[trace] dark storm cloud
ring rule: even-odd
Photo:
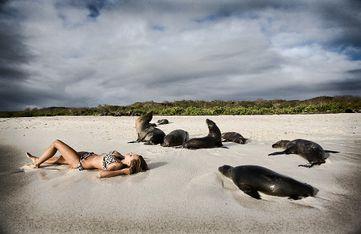
[[[354,92],[350,92],[354,95],[358,95],[360,94],[361,86],[361,79],[360,77],[358,78],[352,78],[346,79],[343,81],[334,82],[329,84],[327,84],[324,86],[328,89],[326,90],[332,90],[341,92],[343,95],[343,92],[347,92],[347,94],[350,94],[349,90]]]
[[[14,19],[20,18],[18,11],[8,6],[9,1],[1,1],[0,4],[0,109],[3,110],[18,108],[19,104],[24,102],[24,100],[20,94],[23,90],[19,87],[21,83],[25,81],[27,77],[26,72],[20,66],[29,60],[30,56],[27,51],[27,49],[23,42],[24,38],[20,31],[20,27],[18,21]]]
[[[358,95],[360,94],[361,86],[361,67],[360,69],[350,70],[347,75],[345,79],[341,81],[336,81],[325,84],[324,85],[326,89],[334,90],[342,92],[347,92],[352,91],[354,95]]]
[[[341,29],[342,33],[335,38],[331,39],[331,42],[336,46],[350,46],[361,47],[361,13],[360,15],[361,7],[361,1],[355,0],[347,0],[345,1],[340,1],[333,3],[325,2],[319,5],[318,9],[321,15],[323,20],[326,27],[335,28]]]
[[[25,44],[26,39],[22,31],[20,22],[25,19],[18,10],[11,6],[11,1],[1,1],[0,4],[0,110],[13,110],[25,108],[27,106],[31,107],[36,104],[40,104],[46,106],[50,104],[60,105],[63,103],[57,101],[68,98],[63,95],[59,94],[53,90],[46,90],[35,87],[30,88],[23,85],[28,81],[31,74],[24,69],[23,66],[29,63],[33,57]]]
[[[324,45],[339,50],[352,57],[361,58],[361,1],[357,0],[333,1],[299,1],[295,2],[287,1],[269,1],[257,0],[255,1],[246,1],[230,2],[211,7],[215,9],[213,13],[195,20],[199,22],[215,21],[225,17],[229,17],[235,15],[249,17],[258,17],[256,12],[266,9],[275,9],[294,12],[296,11],[303,10],[314,12],[315,15],[319,15],[321,21],[325,28],[334,29],[340,29],[339,33],[333,37],[327,39]],[[346,47],[356,47],[357,52],[355,50],[350,54]]]
[[[159,101],[183,99],[223,99],[232,100],[266,98],[303,98],[324,95],[356,94],[360,92],[361,42],[361,6],[359,1],[301,1],[237,0],[171,1],[61,0],[41,0],[33,1],[15,0],[0,4],[0,109],[19,109],[29,106],[92,106],[100,104],[129,104],[133,102],[151,100]]]
[[[28,53],[26,52],[26,48],[23,42],[23,37],[20,31],[19,23],[13,19],[20,17],[19,16],[17,11],[13,9],[7,7],[8,1],[1,1],[0,4],[0,52],[1,50],[0,59],[0,75],[5,76],[9,75],[14,74],[18,77],[20,76],[20,72],[16,66],[27,61],[29,57]]]
[[[48,103],[58,99],[59,98],[66,98],[64,97],[59,97],[55,96],[53,92],[43,92],[45,91],[36,92],[37,89],[29,90],[19,85],[14,82],[0,82],[0,107],[2,107],[2,110],[11,110],[18,109],[19,105],[23,108],[27,106],[32,107],[32,103],[41,103],[46,106]]]

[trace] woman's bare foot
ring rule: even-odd
[[[35,168],[38,168],[39,166],[37,163],[37,159],[39,159],[28,152],[26,152],[26,156],[33,161],[32,162],[32,163]]]

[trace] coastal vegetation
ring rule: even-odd
[[[155,115],[250,115],[295,114],[312,114],[335,113],[345,113],[361,112],[361,97],[353,96],[341,96],[331,97],[323,96],[305,100],[266,100],[260,99],[253,101],[210,101],[188,100],[169,102],[137,102],[131,105],[124,106],[110,105],[100,105],[96,107],[57,107],[35,108],[30,108],[20,111],[4,111],[0,112],[0,117],[22,117],[45,116],[125,116],[140,115],[149,111],[153,111]]]

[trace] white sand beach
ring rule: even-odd
[[[324,115],[223,116],[154,116],[152,123],[162,118],[167,118],[171,124],[158,126],[166,133],[176,129],[183,129],[189,132],[191,138],[208,135],[206,118],[212,119],[222,131],[237,131],[250,140],[247,144],[224,143],[228,148],[189,150],[139,144],[126,144],[136,138],[134,123],[135,117],[47,117],[0,119],[0,180],[1,192],[0,233],[52,233],[153,232],[164,233],[175,232],[210,233],[347,233],[360,231],[361,199],[361,114],[328,114]],[[79,151],[84,150],[100,153],[118,149],[121,153],[134,152],[143,155],[151,169],[142,173],[99,180],[96,171],[82,171],[70,170],[65,166],[53,166],[37,169],[26,166],[29,162],[25,155],[26,151],[39,155],[54,139],[61,139]],[[260,165],[314,186],[319,190],[317,196],[294,201],[286,198],[262,195],[262,200],[253,199],[238,189],[231,181],[220,174],[216,169],[224,164],[235,165]],[[335,150],[340,154],[331,154],[324,164],[309,169],[297,166],[307,162],[298,155],[267,157],[273,151],[271,144],[282,139],[294,140],[298,137],[318,142],[324,149]]]

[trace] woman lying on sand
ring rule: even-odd
[[[111,177],[119,175],[128,175],[148,170],[148,166],[142,156],[136,154],[130,153],[123,155],[116,151],[110,153],[98,155],[92,152],[77,152],[72,148],[60,140],[55,140],[45,152],[40,157],[36,157],[26,152],[28,158],[32,160],[34,166],[38,168],[42,163],[53,164],[62,164],[69,165],[71,168],[80,170],[89,169],[100,169],[99,176],[100,178]],[[59,149],[61,156],[59,157],[53,157]]]

